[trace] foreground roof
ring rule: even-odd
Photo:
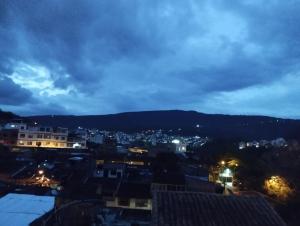
[[[267,202],[264,198],[257,196],[228,196],[213,194],[190,192],[179,192],[162,191],[154,193],[153,201],[152,226],[223,226],[282,226],[286,225],[275,211]]]
[[[55,201],[55,197],[45,196],[39,196],[23,194],[8,194],[0,199],[0,225],[26,226],[27,226],[35,220],[39,218],[54,208]]]

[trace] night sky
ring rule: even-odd
[[[242,114],[254,114],[300,118],[300,0],[294,0],[158,0],[22,0],[0,0],[0,109],[24,115],[51,114],[104,114],[131,111],[177,109],[192,110],[209,113]]]

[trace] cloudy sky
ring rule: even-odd
[[[101,114],[132,111],[174,109],[193,110],[210,113],[247,114],[258,114],[296,118],[300,118],[300,0],[294,0],[155,0],[25,0],[0,0],[0,108],[24,115],[51,114]]]

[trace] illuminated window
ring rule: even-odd
[[[32,145],[32,143],[33,142],[29,141],[28,140],[27,145]]]

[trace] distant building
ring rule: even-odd
[[[103,144],[104,138],[105,137],[101,134],[93,134],[95,135],[91,135],[89,139],[89,143],[90,142],[98,144]]]
[[[187,145],[183,142],[177,139],[173,139],[175,140],[172,140],[172,144],[173,144],[175,149],[175,153],[185,153],[187,149]]]
[[[74,139],[70,139],[68,129],[59,127],[48,127],[33,125],[32,126],[24,123],[7,123],[4,127],[0,132],[0,142],[6,145],[14,147],[30,147],[53,148],[86,148],[86,142],[83,138]]]

